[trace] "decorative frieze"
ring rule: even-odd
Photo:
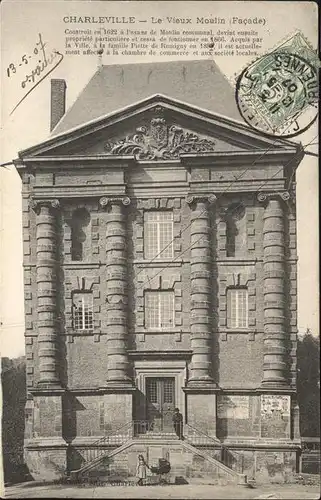
[[[182,154],[209,153],[215,151],[215,142],[211,139],[202,137],[179,126],[167,122],[163,114],[163,109],[159,106],[153,110],[154,115],[148,124],[136,128],[135,133],[113,142],[111,141],[105,145],[105,150],[108,154],[115,155],[134,155],[137,160],[159,160],[178,159]]]

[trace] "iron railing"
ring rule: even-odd
[[[107,456],[109,448],[116,448],[121,446],[135,437],[150,437],[154,439],[174,438],[178,439],[174,431],[164,430],[158,429],[152,421],[144,420],[135,420],[127,423],[109,435],[106,435],[91,443],[81,448],[82,462],[82,468],[88,464],[95,462],[100,458]],[[244,467],[244,456],[241,454],[224,446],[219,439],[212,437],[189,424],[185,423],[183,427],[183,438],[186,442],[199,449],[204,451],[213,458],[217,460],[236,472],[243,473]]]
[[[141,436],[144,437],[148,437],[148,434],[152,434],[153,438],[158,438],[156,437],[164,438],[169,437],[167,438],[172,438],[176,436],[174,428],[170,429],[158,424],[157,422],[145,420],[136,420],[132,422],[133,424],[133,436],[137,437]]]
[[[204,450],[213,458],[219,461],[231,469],[239,473],[243,473],[244,467],[244,455],[228,448],[218,439],[210,436],[189,424],[184,424],[184,439],[196,448]]]
[[[130,421],[109,435],[106,435],[91,443],[86,447],[82,448],[81,452],[83,461],[83,465],[89,462],[95,461],[99,458],[106,454],[106,452],[109,448],[113,448],[118,447],[133,438],[133,423],[134,422]]]

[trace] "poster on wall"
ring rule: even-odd
[[[288,417],[290,414],[290,396],[286,395],[271,395],[267,394],[261,396],[261,414],[262,418],[268,418],[274,415],[280,414],[283,417]]]
[[[234,396],[222,396],[218,398],[217,411],[217,417],[221,419],[245,419],[249,418],[249,396],[232,395]]]

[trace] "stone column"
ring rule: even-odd
[[[36,222],[36,238],[37,242],[36,253],[37,301],[38,326],[39,385],[60,386],[59,368],[58,343],[57,304],[56,305],[57,254],[56,213],[59,206],[59,200],[51,200],[53,201],[30,202],[37,213]]]
[[[263,266],[264,320],[263,378],[262,386],[275,388],[287,386],[287,360],[285,314],[286,301],[285,288],[285,249],[284,226],[284,217],[283,200],[289,200],[289,194],[288,192],[270,194],[260,193],[258,197],[259,201],[266,201],[266,205],[263,220]]]
[[[192,359],[189,381],[189,385],[196,385],[213,384],[212,371],[212,323],[211,318],[213,313],[212,308],[212,259],[210,229],[211,229],[209,207],[210,203],[215,202],[216,198],[213,194],[209,196],[188,196],[187,201],[191,206],[192,210],[191,217],[191,317],[190,321],[191,325],[191,337]]]
[[[127,246],[126,237],[127,239],[125,207],[131,203],[129,197],[107,199],[109,198],[100,198],[100,203],[103,207],[108,205],[106,243],[106,260],[107,294],[106,298],[107,306],[107,359],[108,385],[128,385],[132,383],[128,373],[129,364],[127,350],[128,322],[127,318],[128,310],[128,291]]]

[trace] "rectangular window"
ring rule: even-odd
[[[248,292],[246,288],[232,288],[227,290],[227,301],[228,323],[228,328],[248,328]]]
[[[144,213],[144,256],[148,259],[156,259],[173,258],[173,213],[168,211],[149,211]]]
[[[145,292],[145,327],[148,329],[152,329],[161,330],[174,327],[174,291],[162,291],[152,292]]]
[[[92,293],[73,293],[73,326],[74,330],[93,330],[93,297]]]

